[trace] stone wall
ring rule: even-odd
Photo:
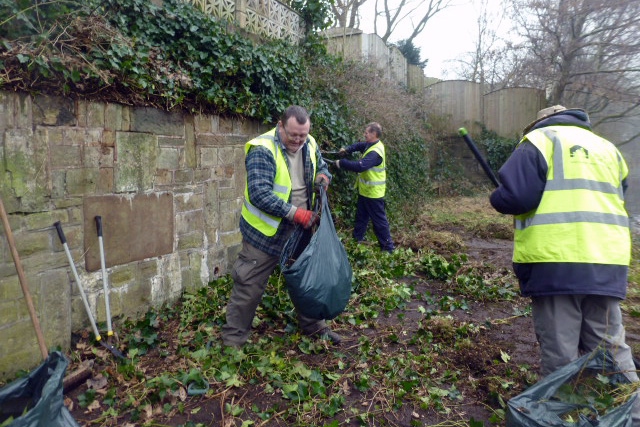
[[[256,122],[215,116],[169,113],[152,109],[5,92],[0,92],[0,193],[48,347],[69,348],[72,332],[90,325],[65,252],[53,224],[60,221],[91,309],[98,322],[106,321],[106,314],[95,215],[103,217],[104,249],[110,286],[110,309],[114,318],[133,317],[166,303],[174,302],[186,291],[192,291],[227,273],[241,243],[238,222],[244,187],[244,142],[264,130]],[[42,362],[37,341],[4,229],[0,229],[0,377],[7,377],[22,369],[31,368]]]

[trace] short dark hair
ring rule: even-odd
[[[294,117],[299,124],[304,124],[310,121],[310,116],[306,109],[300,106],[296,105],[291,105],[286,109],[282,115],[281,119],[282,125],[286,124],[289,118]]]
[[[377,137],[380,138],[382,134],[382,128],[380,124],[376,122],[370,122],[366,127],[366,129],[376,134]]]

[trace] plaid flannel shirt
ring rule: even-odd
[[[274,236],[266,236],[249,224],[244,218],[240,218],[240,231],[246,241],[263,252],[276,256],[280,255],[287,240],[294,228],[294,224],[285,218],[291,208],[290,198],[285,201],[276,196],[273,189],[276,171],[276,162],[270,151],[266,147],[252,146],[245,159],[245,165],[247,173],[248,194],[253,205],[264,212],[277,217],[283,218]],[[314,184],[314,176],[318,173],[323,173],[331,179],[327,164],[323,160],[318,146],[316,150],[317,163],[316,168],[317,172],[312,170],[312,165],[309,150],[309,139],[302,148],[304,159],[304,177],[307,188],[307,205],[302,208],[311,209],[310,203]],[[284,146],[280,140],[276,128],[275,141],[279,150],[279,154],[283,155],[288,164]]]

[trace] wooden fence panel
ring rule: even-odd
[[[545,107],[545,101],[544,92],[537,89],[520,87],[522,88],[508,88],[491,92],[483,96],[484,110],[484,123],[487,129],[494,131],[500,136],[519,139],[522,135],[523,129],[531,122],[535,119],[537,111]]]
[[[470,133],[477,133],[481,131],[482,113],[482,85],[473,82],[457,80],[443,81],[431,85],[425,88],[425,101],[433,108],[432,113],[445,119],[443,123],[445,133],[456,134],[460,127],[466,127]]]

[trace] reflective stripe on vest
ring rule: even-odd
[[[386,188],[386,171],[385,148],[381,141],[378,141],[363,153],[361,158],[363,158],[372,151],[374,151],[378,153],[382,159],[382,163],[363,172],[359,173],[357,181],[357,185],[360,195],[371,198],[381,198],[385,196]]]
[[[625,210],[621,182],[628,174],[627,166],[617,149],[609,142],[584,129],[573,127],[547,127],[532,132],[525,137],[543,154],[548,166],[547,181],[540,204],[534,211],[515,217],[514,255],[513,260],[520,263],[545,262],[571,262],[628,265],[630,258],[630,242],[629,219]]]
[[[273,185],[273,191],[278,198],[288,202],[291,192],[291,178],[289,172],[287,159],[275,142],[275,134],[276,128],[250,141],[245,144],[245,156],[253,146],[262,146],[270,150],[276,164],[276,174]],[[244,200],[242,208],[242,217],[253,227],[262,233],[267,236],[274,236],[282,219],[282,218],[271,215],[259,209],[251,204],[248,192],[248,182],[245,186],[244,196]],[[307,146],[310,151],[310,156],[314,173],[316,169],[316,143],[314,138],[309,136],[307,142]]]

